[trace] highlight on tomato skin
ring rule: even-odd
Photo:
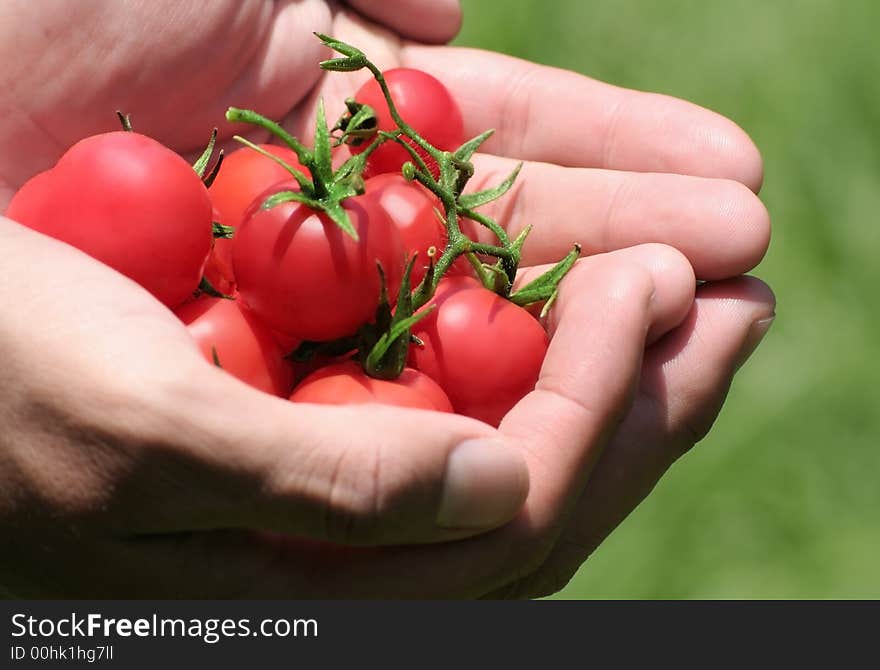
[[[406,368],[398,379],[384,380],[369,377],[356,362],[348,360],[331,364],[316,371],[299,383],[290,397],[290,401],[337,405],[377,403],[396,406],[452,413],[453,408],[445,392],[428,376],[411,368]]]
[[[423,342],[422,346],[415,345],[410,348],[408,364],[433,378],[447,394],[456,412],[498,426],[503,418],[517,402],[534,389],[549,345],[549,338],[543,327],[529,312],[485,288],[475,278],[446,276],[439,284],[436,294],[426,306],[436,305],[435,309],[413,327],[412,333]]]
[[[294,368],[284,357],[285,352],[276,340],[271,330],[238,301],[202,295],[195,300],[187,303],[175,310],[175,314],[187,327],[206,361],[217,364],[225,371],[253,387],[267,393],[281,397],[287,397],[293,384]]]

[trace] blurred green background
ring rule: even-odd
[[[668,473],[655,491],[591,558],[559,597],[581,598],[880,598],[880,302],[880,90],[880,3],[869,0],[464,0],[465,24],[457,43],[496,50],[543,63],[568,68],[618,85],[679,96],[723,113],[744,127],[762,150],[767,172],[762,196],[774,220],[772,249],[754,273],[769,283],[778,296],[778,317],[764,344],[737,378],[726,405],[710,436]]]

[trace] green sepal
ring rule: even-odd
[[[464,143],[453,153],[453,157],[461,161],[469,161],[481,145],[490,137],[495,133],[494,129],[490,129]]]
[[[574,265],[580,255],[581,246],[576,243],[568,254],[548,271],[511,294],[508,299],[517,305],[525,306],[553,299],[557,291],[560,282]]]
[[[320,185],[329,185],[333,178],[333,172],[330,139],[330,134],[327,126],[323,98],[318,99],[314,139],[314,163],[311,167],[316,188]],[[324,194],[316,193],[320,196]]]
[[[341,130],[342,134],[337,143],[346,143],[358,146],[366,140],[376,136],[378,123],[375,111],[372,107],[361,103],[352,98],[347,98],[345,102],[347,112],[336,123],[330,131]]]
[[[430,313],[434,307],[425,309],[416,314],[412,311],[411,272],[418,254],[413,254],[406,265],[399,290],[396,308],[392,314],[389,304],[384,272],[378,265],[381,283],[380,302],[375,323],[367,335],[372,335],[373,342],[365,342],[361,350],[362,364],[366,373],[373,377],[383,379],[394,379],[400,376],[406,364],[410,339],[410,328]]]
[[[484,287],[503,297],[508,297],[511,286],[511,281],[500,260],[494,264],[482,263],[473,252],[468,252],[465,255],[477,274],[478,278]]]
[[[208,144],[202,153],[193,165],[193,169],[200,178],[204,178],[208,165],[213,154],[218,132],[216,126],[212,131]]]
[[[233,226],[227,226],[215,221],[216,222],[212,222],[212,232],[214,239],[231,239],[234,237],[235,229]]]
[[[288,171],[297,182],[304,193],[310,193],[312,189],[312,183],[308,176],[300,170],[290,165],[280,157],[273,154],[243,137],[235,135],[233,139],[280,165]]]
[[[326,35],[316,32],[315,34],[321,41],[325,45],[342,54],[345,58],[338,58],[322,61],[319,64],[322,69],[327,70],[343,72],[349,72],[359,70],[366,66],[367,62],[365,54],[358,49],[346,43]]]
[[[206,277],[202,277],[198,287],[194,293],[194,297],[197,297],[203,294],[213,297],[223,299],[234,300],[233,296],[222,293],[214,287]]]
[[[327,199],[330,201],[323,201],[319,206],[335,224],[355,241],[359,241],[359,236],[352,223],[348,213],[342,205],[340,200],[336,199]]]
[[[224,150],[220,149],[217,155],[217,158],[213,166],[209,171],[207,175],[202,178],[205,188],[210,188],[218,175],[222,164],[224,160]]]
[[[431,305],[405,319],[397,320],[379,339],[371,350],[364,363],[365,370],[370,376],[381,379],[395,379],[399,377],[405,367],[410,339],[410,328],[435,310],[435,306]],[[388,358],[388,351],[392,351],[394,355]],[[401,343],[406,346],[394,346]]]
[[[275,193],[267,197],[260,206],[261,209],[267,210],[288,202],[298,202],[310,207],[317,209],[322,208],[319,202],[300,192],[287,190]]]
[[[459,195],[458,202],[460,207],[464,209],[475,209],[501,197],[509,191],[516,179],[522,169],[523,163],[519,163],[512,172],[505,180],[495,187],[474,193]]]
[[[260,127],[267,130],[280,139],[297,154],[299,162],[305,167],[313,161],[312,153],[292,135],[285,130],[277,123],[251,110],[229,107],[225,116],[228,121],[246,123]],[[243,141],[249,146],[254,147],[251,142]]]

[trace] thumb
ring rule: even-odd
[[[528,493],[528,472],[523,458],[496,438],[496,431],[481,422],[451,414],[378,405],[327,406],[290,402],[255,391],[218,369],[206,364],[189,377],[193,384],[172,406],[173,442],[158,450],[162,455],[160,490],[152,489],[143,510],[141,533],[222,528],[251,528],[277,531],[321,541],[360,545],[436,542],[464,537],[499,526],[515,516]]]

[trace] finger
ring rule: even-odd
[[[776,302],[769,288],[757,279],[743,277],[700,287],[694,306],[685,322],[647,352],[639,392],[632,409],[597,465],[572,517],[572,522],[545,563],[529,577],[502,590],[497,596],[535,597],[552,593],[562,588],[592,552],[648,494],[672,463],[706,435],[719,412],[735,373],[756,348],[772,322]]]
[[[376,2],[372,0],[347,0],[347,4],[360,13],[393,30],[401,36],[428,43],[443,43],[452,39],[460,29],[462,16],[460,4],[457,0],[399,0],[395,2]]]
[[[528,474],[519,455],[492,442],[495,432],[483,423],[455,415],[374,405],[336,407],[293,403],[257,392],[202,361],[186,375],[192,381],[175,390],[166,409],[168,416],[150,423],[160,428],[140,439],[146,444],[124,487],[125,508],[139,511],[126,519],[124,529],[129,535],[224,528],[246,528],[272,530],[346,544],[361,544],[440,541],[476,533],[506,522],[519,510],[528,488]]]
[[[655,241],[672,246],[685,253],[699,279],[714,280],[739,275],[757,266],[769,245],[770,223],[766,208],[757,196],[739,182],[671,174],[628,172],[582,168],[565,168],[547,163],[526,162],[511,192],[486,206],[481,212],[495,218],[514,238],[528,225],[534,226],[523,251],[523,262],[528,265],[554,262],[566,254],[574,242],[580,243],[586,256]],[[517,164],[514,160],[488,155],[477,155],[474,160],[477,176],[468,186],[468,192],[495,186],[508,176]]]
[[[626,90],[574,73],[486,51],[463,48],[408,46],[400,52],[404,65],[425,70],[443,81],[461,106],[467,135],[472,137],[491,127],[498,132],[483,146],[487,152],[525,160],[534,160],[571,166],[647,172],[667,172],[736,180],[757,192],[763,179],[762,159],[756,147],[743,130],[723,116],[670,96]]]
[[[548,326],[552,338],[535,391],[518,403],[502,422],[499,431],[522,449],[531,474],[532,488],[527,504],[532,524],[558,524],[573,496],[583,486],[610,433],[627,410],[641,369],[642,352],[652,329],[670,327],[683,317],[693,297],[694,283],[691,267],[678,251],[661,245],[647,245],[600,256],[578,274],[569,274],[551,311]]]
[[[696,285],[693,270],[679,251],[674,248],[660,244],[645,244],[617,251],[614,255],[639,264],[651,273],[655,285],[654,304],[654,315],[646,339],[649,344],[654,342],[671,330],[681,324],[692,307]],[[533,280],[549,270],[552,264],[521,268],[514,283],[514,291]]]

